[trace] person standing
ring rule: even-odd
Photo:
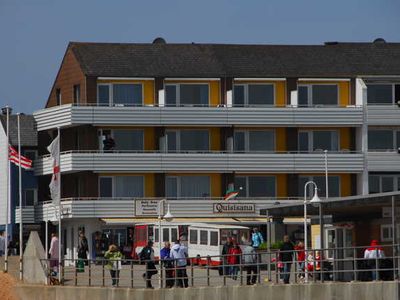
[[[280,254],[281,260],[283,264],[283,280],[285,284],[288,284],[290,279],[290,275],[291,267],[293,259],[293,255],[294,247],[292,243],[289,239],[289,235],[285,235],[283,240],[283,244],[280,249]]]
[[[173,287],[174,283],[173,273],[174,271],[173,267],[173,263],[170,257],[170,255],[171,247],[169,242],[165,242],[164,244],[164,248],[161,249],[160,253],[160,257],[163,268],[164,266],[165,271],[166,285],[165,283],[166,288],[170,288]]]
[[[237,280],[237,276],[239,269],[240,260],[242,252],[236,240],[232,238],[232,246],[229,250],[228,260],[229,268],[229,274],[233,280]]]
[[[385,255],[383,249],[378,245],[378,241],[376,240],[372,240],[369,248],[367,248],[364,252],[364,259],[368,259],[367,264],[369,268],[370,269],[371,269],[372,280],[377,280],[378,278],[379,261],[381,259],[385,257]],[[375,263],[378,262],[378,265]]]
[[[254,249],[258,249],[260,246],[264,241],[264,240],[261,233],[257,230],[259,229],[255,227],[254,229],[253,227],[252,240],[252,245]]]
[[[53,272],[57,274],[58,273],[59,261],[59,241],[56,233],[52,233],[51,236],[52,237],[51,239],[49,252],[50,256],[50,267],[53,271]]]
[[[302,279],[304,278],[305,266],[305,253],[304,244],[300,241],[295,247],[296,252],[297,256],[297,260],[299,273],[299,278]]]
[[[84,260],[83,261],[85,265],[88,265],[87,256],[88,251],[89,251],[87,238],[85,236],[83,232],[80,232],[79,242],[78,247],[78,259]]]
[[[120,271],[122,267],[121,262],[123,256],[121,252],[118,249],[116,245],[112,244],[111,244],[108,251],[104,254],[104,258],[108,260],[107,263],[106,268],[108,268],[110,272],[110,275],[112,279],[112,285],[113,287],[117,287],[119,283],[119,277]]]
[[[245,267],[245,268],[247,275],[247,285],[251,285],[256,284],[257,278],[257,256],[256,252],[254,248],[249,241],[246,241],[246,245],[243,250],[243,260]]]
[[[107,151],[111,151],[114,150],[115,146],[115,142],[113,138],[112,138],[110,134],[107,134],[104,140],[103,141],[103,150]]]
[[[154,260],[154,254],[153,243],[150,239],[150,241],[148,241],[147,246],[143,248],[139,255],[140,260],[145,263],[146,267],[146,271],[142,276],[146,282],[146,288],[153,288],[151,281],[151,277],[156,274],[157,274],[157,271]]]
[[[226,243],[224,244],[221,255],[222,255],[223,266],[222,267],[222,274],[225,276],[229,275],[229,268],[227,260],[227,256],[231,247],[232,247],[232,239],[231,237],[227,237]]]
[[[177,240],[172,248],[170,252],[170,257],[175,261],[176,271],[175,278],[176,276],[176,282],[177,286],[182,287],[188,287],[188,282],[187,269],[186,271],[188,253],[187,248],[183,245],[181,245],[179,240]]]

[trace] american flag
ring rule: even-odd
[[[15,164],[15,165],[19,166],[19,155],[17,151],[10,145],[9,148],[9,160]],[[32,167],[32,160],[21,155],[20,160],[21,158],[21,167],[25,169],[31,169]]]

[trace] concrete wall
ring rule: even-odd
[[[214,299],[223,300],[241,300],[246,299],[259,300],[263,299],[286,300],[307,300],[311,299],[316,300],[352,300],[357,299],[370,300],[390,300],[399,299],[399,282],[362,282],[354,283],[332,283],[300,285],[276,285],[246,286],[211,287],[180,289],[157,289],[153,290],[118,288],[100,288],[48,286],[22,285],[16,286],[16,291],[21,300],[55,300],[85,299],[112,300],[126,300],[130,299],[141,300],[159,299],[168,300],[182,300],[186,299],[197,300],[210,300]]]

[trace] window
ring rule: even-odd
[[[37,190],[35,189],[25,189],[24,192],[24,201],[23,206],[32,206],[36,204],[37,202]]]
[[[162,236],[162,240],[163,242],[170,241],[169,230],[169,228],[163,228]]]
[[[400,190],[400,174],[372,174],[370,175],[369,176],[369,193],[371,194],[376,193],[389,192],[396,191]]]
[[[334,151],[338,151],[339,143],[339,136],[338,131],[334,130],[331,131],[325,130],[323,131],[300,131],[298,135],[299,140],[298,141],[298,147],[299,151],[306,152],[310,151],[323,150]]]
[[[61,94],[61,90],[62,89],[58,88],[56,90],[56,105],[61,105],[62,103]]]
[[[326,197],[326,180],[325,176],[299,176],[298,196],[304,197],[304,186],[307,181],[313,181],[316,183],[318,190],[318,195],[321,199]],[[340,189],[340,176],[328,176],[329,197],[340,197],[341,194]],[[310,184],[307,196],[314,195],[314,186]]]
[[[234,91],[233,106],[255,106],[270,105],[274,105],[275,101],[274,90],[274,84],[245,84],[241,85],[234,85]]]
[[[257,130],[255,131],[236,131],[234,134],[234,148],[235,152],[271,152],[275,150],[275,134],[273,130],[267,130],[265,131]]]
[[[190,241],[188,241],[192,244],[197,244],[198,242],[198,231],[196,230],[191,229],[190,232]]]
[[[390,224],[382,224],[380,227],[380,236],[381,236],[380,240],[383,242],[388,242],[393,240],[393,232],[392,225]]]
[[[79,104],[80,102],[81,91],[80,90],[80,85],[78,84],[79,85],[74,85],[73,88],[73,96],[74,104]]]
[[[115,150],[125,150],[143,151],[144,149],[144,134],[143,130],[113,130],[112,133],[115,143]]]
[[[176,228],[171,228],[171,241],[174,242],[178,240],[178,232]]]
[[[200,230],[200,245],[208,245],[208,231],[202,230]]]
[[[338,105],[338,85],[334,84],[315,84],[311,85],[298,85],[298,105],[301,106],[326,105],[334,106]]]
[[[37,155],[37,151],[35,150],[25,150],[23,155],[29,159],[33,161],[34,160],[36,159]]]
[[[367,103],[370,104],[393,104],[394,102],[394,89],[392,84],[367,84]]]
[[[143,105],[143,91],[142,84],[98,84],[98,104],[107,106],[111,105],[122,106],[139,106]]]
[[[239,197],[276,197],[276,180],[275,176],[236,176],[235,179],[235,188],[238,189],[242,188],[239,193]]]
[[[156,228],[154,230],[154,242],[157,243],[159,242],[159,230],[160,229]]]
[[[218,232],[216,231],[210,231],[210,246],[218,246]]]
[[[170,130],[166,132],[168,149],[169,152],[190,151],[194,151],[209,152],[209,130]]]
[[[186,197],[191,198],[210,197],[210,176],[167,176],[166,181],[166,194],[167,198],[181,198]]]
[[[208,106],[209,102],[209,84],[168,84],[165,86],[166,96],[166,106]]]
[[[144,180],[143,176],[114,176],[112,177],[99,177],[99,193],[100,197],[144,197]]]
[[[400,147],[400,130],[396,129],[368,129],[368,150],[385,151],[391,151]]]

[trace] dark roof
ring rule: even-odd
[[[21,115],[20,118],[21,147],[37,147],[38,143],[36,124],[34,119],[32,115]],[[16,147],[18,143],[17,115],[10,115],[10,144]],[[0,120],[5,132],[7,127],[6,122],[6,116],[1,114]]]
[[[327,45],[244,45],[222,44],[145,44],[89,43],[71,42],[69,45],[79,62],[84,73],[89,76],[120,77],[261,77],[353,77],[363,75],[400,75],[400,43],[335,43]]]

